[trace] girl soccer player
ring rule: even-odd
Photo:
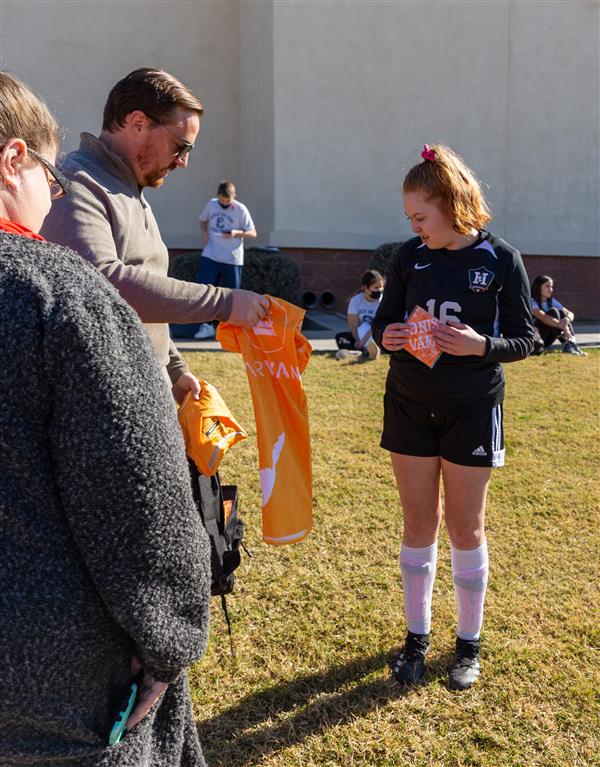
[[[408,685],[422,680],[430,638],[431,600],[436,567],[438,530],[441,520],[440,479],[445,488],[445,521],[451,544],[451,560],[458,614],[456,655],[449,671],[449,687],[467,690],[479,677],[480,634],[488,572],[488,556],[484,525],[486,497],[492,467],[504,465],[502,414],[504,379],[500,363],[524,359],[532,350],[534,333],[530,310],[529,283],[519,252],[484,228],[492,218],[474,172],[448,146],[424,146],[423,161],[410,170],[403,183],[404,208],[416,237],[406,241],[391,265],[384,294],[373,324],[375,342],[391,353],[384,404],[384,427],[380,446],[389,451],[404,514],[404,528],[400,559],[408,633],[403,650],[392,667],[395,680]],[[406,350],[410,331],[405,319],[419,305],[438,319],[433,335],[441,356],[431,369]]]

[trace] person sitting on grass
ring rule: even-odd
[[[553,278],[547,275],[538,275],[534,280],[531,287],[531,307],[535,327],[539,334],[543,343],[540,353],[551,346],[557,338],[563,343],[562,349],[564,353],[586,356],[576,343],[575,334],[573,328],[574,314],[553,297],[554,285]]]
[[[336,354],[336,359],[346,359],[351,358],[372,360],[379,357],[380,351],[372,336],[371,325],[382,298],[384,286],[384,278],[378,271],[368,270],[363,275],[361,281],[361,290],[351,298],[348,306],[347,317],[350,330],[338,333],[335,338],[339,350]]]

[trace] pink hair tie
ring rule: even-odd
[[[425,144],[422,152],[421,153],[421,157],[425,160],[433,162],[436,160],[436,154],[434,150],[430,149],[429,145]]]

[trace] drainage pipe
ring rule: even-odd
[[[332,291],[327,290],[322,292],[319,300],[321,305],[325,310],[329,311],[333,311],[336,307],[337,301],[336,297]]]
[[[311,291],[305,291],[302,295],[302,304],[304,308],[309,309],[315,309],[318,304],[318,298],[315,292]]]

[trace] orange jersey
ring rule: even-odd
[[[303,539],[312,530],[312,475],[307,402],[300,375],[307,366],[312,348],[299,331],[305,311],[281,299],[268,296],[271,305],[268,315],[257,326],[248,329],[222,322],[218,327],[217,338],[224,349],[242,353],[252,395],[257,429],[260,475],[263,503],[263,539],[267,544],[278,545],[294,543]]]
[[[217,473],[221,460],[230,447],[247,438],[247,434],[234,417],[215,387],[202,379],[199,399],[195,400],[189,391],[178,411],[178,418],[183,433],[187,454],[193,461],[201,474],[212,476]]]

